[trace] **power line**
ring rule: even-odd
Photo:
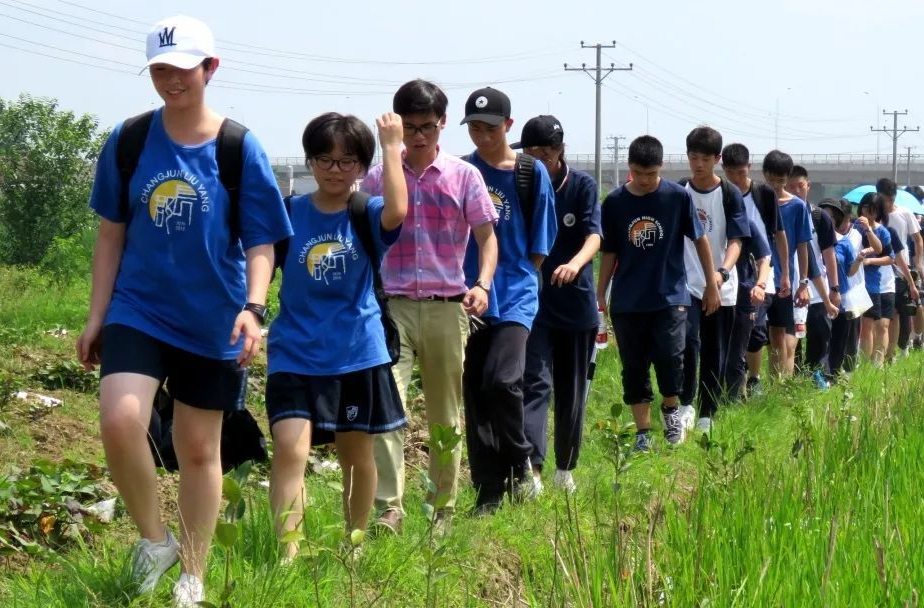
[[[601,88],[606,77],[616,71],[632,71],[632,63],[626,68],[617,68],[613,62],[609,67],[604,69],[601,64],[602,48],[615,48],[615,39],[610,46],[599,43],[592,45],[585,45],[584,41],[581,41],[581,49],[595,48],[596,52],[596,64],[593,75],[583,62],[580,68],[569,68],[567,63],[564,64],[564,71],[580,71],[586,73],[595,82],[596,96],[595,145],[595,178],[598,184],[602,182],[601,147],[601,111],[602,101]]]

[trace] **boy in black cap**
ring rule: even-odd
[[[490,293],[489,309],[481,316],[486,325],[471,335],[467,344],[463,378],[463,391],[466,420],[466,435],[472,480],[478,494],[476,510],[482,513],[492,513],[500,504],[506,489],[521,499],[534,497],[538,490],[532,480],[530,458],[532,447],[524,434],[523,380],[527,339],[538,307],[539,268],[551,250],[557,231],[553,189],[546,168],[532,157],[517,154],[507,143],[506,135],[512,125],[509,97],[496,89],[484,87],[471,94],[465,106],[466,115],[460,124],[467,124],[470,136],[477,149],[465,159],[481,171],[499,217],[495,230],[499,249],[498,262],[492,285],[480,285]],[[472,285],[477,274],[477,248],[470,242],[465,263],[467,281]]]
[[[563,126],[554,116],[542,115],[530,119],[523,127],[521,141],[511,146],[523,150],[541,162],[549,172],[555,193],[555,209],[558,222],[558,233],[553,247],[541,269],[543,288],[540,293],[538,312],[527,345],[525,380],[525,433],[533,449],[531,461],[536,485],[541,488],[541,473],[546,454],[548,410],[554,385],[554,437],[556,472],[553,481],[556,487],[572,492],[577,488],[571,472],[576,466],[580,447],[589,374],[599,323],[594,286],[592,261],[601,244],[600,209],[597,183],[588,174],[571,169],[564,160]]]

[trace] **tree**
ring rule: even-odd
[[[90,115],[77,116],[72,112],[59,110],[57,100],[21,94],[17,101],[0,101],[0,261],[11,264],[35,264],[42,259],[56,237],[67,238],[90,226],[93,218],[87,206],[93,179],[94,164],[107,134],[98,132],[97,119]]]

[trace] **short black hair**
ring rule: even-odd
[[[434,83],[421,79],[415,79],[404,84],[398,89],[393,98],[393,111],[399,115],[404,116],[433,113],[439,118],[446,114],[448,103],[447,97],[443,90]]]
[[[804,166],[798,165],[794,165],[789,175],[790,179],[797,178],[805,178],[807,181],[809,178],[808,172]]]
[[[707,126],[701,126],[692,130],[688,135],[686,139],[686,143],[687,153],[701,153],[716,156],[721,156],[723,142],[721,134],[716,130]]]
[[[920,202],[924,199],[924,188],[918,185],[911,186],[906,186],[905,190],[911,194]]]
[[[885,211],[885,203],[881,194],[869,192],[862,197],[858,206],[858,216],[863,208],[868,206],[872,208],[876,221],[883,224],[887,224],[887,220],[888,216]]]
[[[728,145],[723,149],[721,154],[722,158],[722,162],[724,166],[734,169],[746,167],[750,162],[750,154],[748,148],[740,143],[733,143]]]
[[[633,140],[628,149],[628,163],[637,165],[641,167],[648,167],[661,166],[663,163],[663,146],[661,142],[653,136],[647,135],[642,135]]]
[[[765,155],[762,167],[763,172],[775,176],[786,176],[787,178],[792,174],[793,168],[793,161],[790,155],[778,150],[773,150]]]
[[[328,112],[317,117],[310,121],[303,132],[302,143],[306,158],[306,163],[313,158],[331,152],[335,145],[339,144],[345,153],[355,155],[364,170],[368,170],[373,160],[375,149],[375,139],[372,132],[364,122],[355,116],[351,115],[344,115],[334,112]]]
[[[876,191],[880,194],[892,198],[897,196],[897,183],[890,178],[884,177],[876,181]]]

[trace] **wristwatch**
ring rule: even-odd
[[[830,286],[829,290],[830,292],[839,293],[840,291],[840,289],[838,285],[832,285],[834,286]]]
[[[254,314],[257,318],[260,324],[262,325],[266,322],[267,306],[255,303],[251,303],[247,302],[242,310],[248,311]]]
[[[807,286],[809,283],[810,282],[808,278],[801,278],[799,282],[800,286]]]
[[[722,279],[723,283],[727,282],[730,278],[730,274],[728,270],[723,267],[720,267],[715,271],[719,273]]]
[[[491,290],[491,284],[481,279],[477,279],[474,283],[474,286],[480,288],[487,293],[490,294]]]

